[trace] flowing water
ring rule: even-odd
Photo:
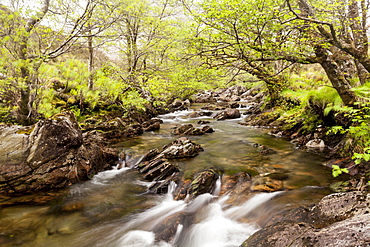
[[[0,227],[0,246],[51,246],[55,247],[106,246],[148,247],[152,246],[195,247],[226,247],[239,246],[245,239],[256,231],[274,214],[285,209],[300,205],[308,205],[316,202],[330,191],[324,187],[333,181],[330,171],[320,166],[324,159],[317,155],[295,149],[287,140],[267,135],[266,130],[238,125],[239,120],[214,121],[211,117],[187,118],[191,110],[160,116],[164,121],[160,131],[146,133],[141,136],[129,139],[115,146],[126,153],[126,167],[98,173],[92,180],[61,190],[14,198],[1,196]],[[284,183],[285,191],[267,193],[257,192],[246,194],[238,194],[236,198],[227,192],[220,194],[221,178],[212,194],[203,194],[192,200],[174,200],[171,193],[176,188],[176,184],[172,183],[166,195],[156,195],[145,193],[147,188],[151,184],[143,180],[141,175],[131,167],[141,160],[139,156],[153,148],[159,148],[177,138],[170,133],[178,123],[195,123],[200,120],[209,120],[215,132],[199,136],[188,137],[206,150],[194,158],[176,160],[185,178],[191,178],[198,172],[211,167],[222,170],[224,175],[233,174],[242,171],[256,171],[261,174],[275,172],[287,174],[288,178]],[[259,153],[254,143],[262,144],[274,150],[271,154]]]

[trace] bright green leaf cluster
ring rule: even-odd
[[[348,169],[346,168],[341,168],[337,165],[332,165],[332,175],[333,177],[337,177],[343,173],[349,173]]]

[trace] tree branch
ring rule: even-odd
[[[290,0],[286,0],[289,10],[295,15],[297,19],[303,20],[308,22],[317,24],[325,26],[328,26],[330,30],[330,33],[322,27],[318,26],[319,31],[327,38],[331,39],[331,40],[337,44],[337,45],[342,47],[342,45],[339,41],[337,37],[335,29],[332,23],[327,22],[318,20],[317,19],[309,18],[308,16],[314,16],[314,12],[313,14],[310,9],[308,6],[309,6],[305,0],[300,0],[300,4],[301,3],[306,6],[305,10],[306,10],[312,13],[303,13],[307,16],[299,15],[292,7],[290,3]]]

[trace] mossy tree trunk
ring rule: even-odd
[[[20,86],[20,95],[17,104],[17,109],[13,113],[17,122],[23,125],[29,125],[35,123],[37,114],[35,109],[33,105],[34,101],[34,96],[32,92],[32,88],[34,83],[32,76],[31,77],[30,67],[33,62],[38,62],[33,59],[29,57],[29,42],[32,30],[34,29],[35,25],[41,21],[48,11],[49,9],[50,0],[45,0],[42,2],[42,6],[39,12],[35,15],[26,20],[23,32],[20,32],[20,40],[19,44],[18,55],[20,62],[20,71],[19,76],[17,79]]]
[[[344,74],[340,69],[336,62],[328,55],[329,53],[328,49],[324,48],[320,45],[315,46],[315,53],[321,66],[322,66],[326,73],[332,85],[336,90],[341,98],[343,102],[346,106],[354,106],[354,103],[358,101],[358,100],[355,94],[351,89],[351,86],[349,82],[346,78]]]
[[[281,97],[282,99],[281,93],[286,85],[286,80],[280,75],[276,75],[272,73],[269,69],[264,66],[260,64],[256,64],[251,62],[248,62],[249,67],[246,71],[259,79],[264,82],[268,91],[269,97],[270,97],[268,106],[271,107],[278,106],[281,101]]]

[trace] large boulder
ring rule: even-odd
[[[5,194],[19,194],[54,188],[60,188],[73,183],[88,179],[98,172],[111,167],[117,160],[117,153],[112,149],[105,148],[99,144],[92,141],[84,141],[82,133],[72,112],[65,112],[67,113],[58,114],[49,119],[39,121],[32,129],[16,126],[0,126],[0,134],[2,141],[0,144],[0,193]]]
[[[276,223],[261,230],[256,233],[242,244],[241,247],[246,246],[260,247],[269,246],[291,246],[304,247],[308,246],[319,247],[323,246],[336,247],[361,246],[365,247],[370,245],[370,214],[361,216],[357,216],[331,225],[325,228],[319,229],[314,228],[312,225],[304,222],[290,222]]]
[[[321,225],[326,222],[335,222],[347,219],[354,216],[364,215],[370,213],[370,194],[362,193],[364,192],[355,191],[353,192],[332,194],[325,197],[315,206],[312,208],[310,216],[313,220],[317,222],[325,220],[324,223],[320,223]]]
[[[317,204],[308,208],[302,207],[295,209],[291,209],[281,213],[272,218],[262,229],[254,234],[243,243],[240,247],[251,246],[295,246],[299,247],[310,246],[370,246],[370,194],[357,191],[353,192],[332,194],[325,197]]]
[[[178,111],[183,110],[187,110],[190,105],[191,104],[189,100],[187,99],[183,101],[179,99],[175,99],[168,107],[170,112]]]
[[[74,116],[71,112],[69,112],[62,114],[58,114],[49,119],[38,122],[35,126],[29,137],[29,153],[27,159],[28,164],[33,168],[38,167],[40,163],[54,159],[64,153],[73,148],[80,147],[83,143],[82,133]]]

